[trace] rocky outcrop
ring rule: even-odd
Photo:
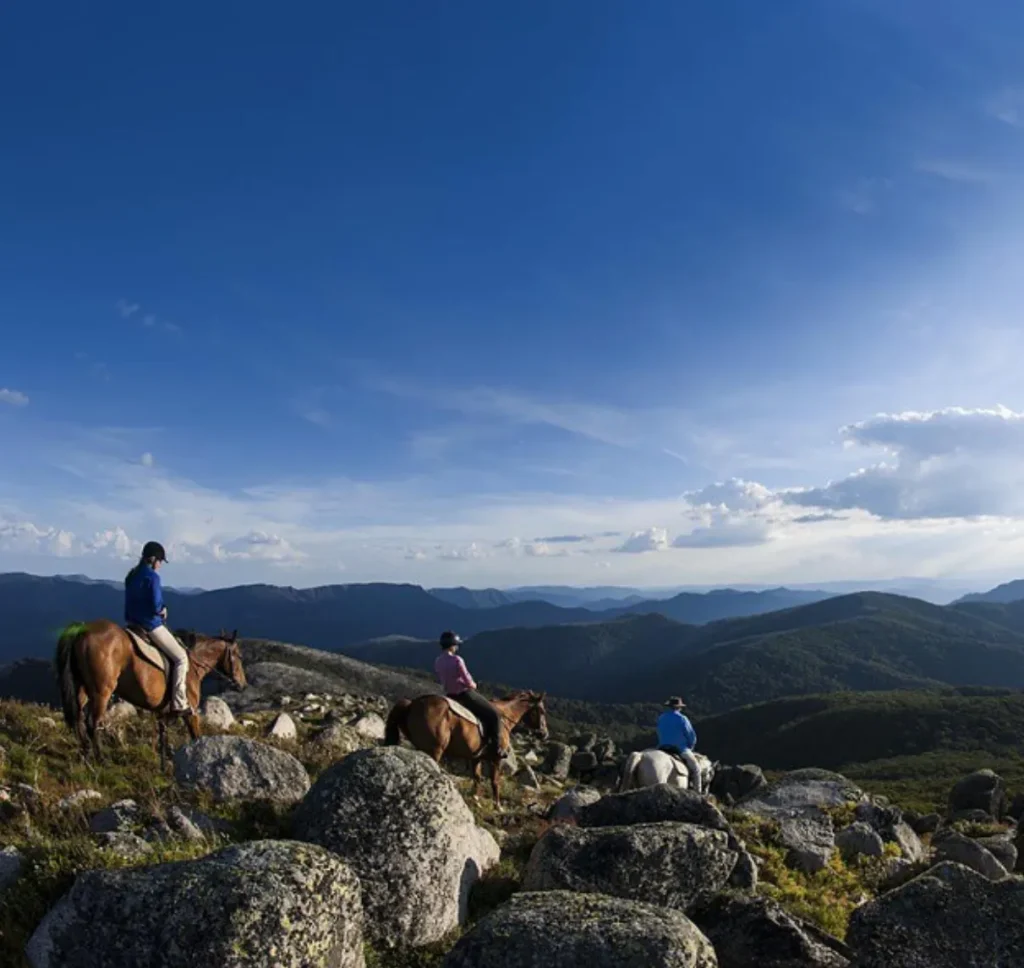
[[[32,968],[96,968],[100,955],[104,968],[195,968],[201,964],[223,968],[305,968],[312,965],[359,968],[364,965],[360,891],[357,879],[337,856],[311,845],[273,841],[258,841],[222,850],[200,860],[144,868],[85,872],[40,924],[25,950]]]
[[[310,779],[303,765],[291,754],[263,743],[238,736],[205,736],[181,748],[173,758],[176,782],[188,788],[208,792],[216,801],[253,800],[289,804],[299,801],[310,788]]]
[[[523,878],[523,889],[529,891],[571,890],[583,893],[598,893],[685,911],[697,901],[709,898],[726,886],[737,862],[739,852],[730,848],[727,833],[690,824],[660,823],[587,829],[569,826],[552,827],[534,847]]]
[[[677,822],[694,824],[725,832],[729,826],[722,812],[713,804],[698,793],[662,784],[624,793],[605,796],[593,803],[582,807],[578,812],[578,823],[584,827],[619,826],[665,822]]]
[[[551,742],[548,747],[544,760],[541,766],[541,772],[559,779],[564,779],[568,778],[574,750],[566,744],[558,742]]]
[[[207,729],[224,732],[228,731],[237,722],[228,704],[222,699],[212,695],[203,702],[200,712],[204,725]]]
[[[710,792],[721,802],[730,805],[749,796],[767,785],[763,772],[759,766],[748,764],[743,765],[719,766],[711,782]]]
[[[969,811],[981,811],[989,818],[997,819],[1003,816],[1006,810],[1006,790],[1004,780],[990,769],[982,769],[963,777],[951,790],[948,801],[948,815],[952,818],[968,819],[967,815]]]
[[[910,825],[905,821],[900,808],[876,798],[873,802],[869,801],[863,802],[856,807],[855,814],[859,822],[868,824],[879,836],[883,842],[896,844],[900,848],[901,856],[915,864],[925,859],[926,852],[918,836]]]
[[[483,919],[455,945],[444,961],[444,968],[538,968],[543,965],[568,968],[718,968],[712,945],[692,922],[682,913],[606,896],[553,892],[544,894],[521,894]]]
[[[1015,871],[1018,860],[1018,849],[1008,834],[973,838],[976,843],[990,852],[1003,867],[1009,872]]]
[[[748,897],[723,894],[704,904],[690,915],[714,947],[720,968],[845,968],[849,963],[850,951],[842,942],[826,934],[816,927],[791,915],[775,902],[765,897]]]
[[[324,772],[299,806],[294,817],[294,834],[298,839],[322,845],[342,857],[361,879],[368,936],[380,946],[416,946],[435,942],[466,921],[469,891],[484,871],[498,861],[499,849],[493,838],[477,826],[469,809],[450,778],[425,754],[398,747],[378,747],[353,754]]]
[[[846,940],[856,953],[853,968],[998,968],[1024,964],[1024,879],[1013,877],[995,883],[961,865],[947,862],[938,865],[900,887],[853,911]]]
[[[792,866],[808,872],[820,870],[828,864],[835,845],[834,829],[828,808],[864,802],[864,792],[838,773],[815,769],[806,769],[792,772],[741,801],[738,809],[778,822],[782,841],[788,849],[787,862]]]
[[[320,731],[315,737],[313,742],[318,746],[327,747],[334,753],[338,755],[346,755],[369,745],[367,739],[350,726],[335,723]]]
[[[121,832],[129,832],[141,823],[143,819],[141,810],[135,800],[125,799],[116,802],[94,814],[89,821],[89,827],[92,832],[98,834]]]
[[[872,857],[881,857],[884,853],[884,842],[878,832],[868,823],[861,821],[856,821],[835,835],[835,843],[844,859],[860,855]]]
[[[1007,870],[985,846],[949,828],[945,828],[934,837],[932,843],[938,860],[956,862],[992,880],[997,880],[1007,876]]]
[[[553,803],[547,814],[547,819],[553,823],[577,822],[580,810],[584,807],[601,799],[600,791],[587,787],[574,787]]]

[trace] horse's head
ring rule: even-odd
[[[242,691],[248,686],[241,656],[241,647],[238,641],[238,633],[236,629],[229,635],[222,631],[219,638],[226,645],[217,664],[217,669],[231,681],[236,690]]]
[[[531,692],[524,695],[528,702],[528,710],[522,721],[528,728],[540,734],[541,738],[547,739],[549,733],[544,702],[547,693],[537,693]]]

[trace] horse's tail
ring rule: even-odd
[[[403,735],[407,735],[407,720],[413,704],[410,699],[400,699],[392,708],[387,718],[385,732],[385,745],[392,746],[400,744]]]
[[[624,792],[632,788],[634,774],[642,759],[642,754],[635,751],[628,755],[623,766],[617,790],[617,792]]]
[[[74,647],[88,629],[84,623],[74,623],[67,626],[60,635],[57,646],[55,662],[59,683],[64,720],[70,729],[77,730],[80,712],[78,695],[80,682],[80,678],[75,657]]]

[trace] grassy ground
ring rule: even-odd
[[[107,739],[107,760],[98,767],[83,760],[71,735],[51,709],[0,700],[0,786],[28,783],[40,794],[27,812],[14,814],[0,805],[0,848],[13,843],[27,856],[26,871],[15,887],[0,896],[0,965],[16,968],[26,965],[22,949],[41,917],[83,870],[195,858],[232,841],[287,835],[288,813],[271,807],[226,807],[176,788],[169,774],[162,774],[152,746],[153,722],[145,717],[117,727]],[[885,870],[885,859],[847,864],[837,857],[826,869],[810,876],[787,868],[777,826],[734,812],[729,817],[761,865],[761,891],[840,938],[844,936],[850,911],[873,894]],[[537,792],[510,780],[503,783],[504,811],[495,810],[485,784],[478,799],[472,800],[468,778],[454,778],[478,820],[502,845],[502,861],[475,886],[470,902],[471,922],[479,919],[518,892],[531,850],[547,828],[542,812],[563,791],[559,783],[547,783]],[[97,847],[88,831],[87,816],[106,804],[130,796],[146,811],[158,815],[172,805],[196,809],[230,822],[230,832],[204,842],[158,845],[144,861],[127,861]],[[868,790],[886,795],[904,807],[926,811],[942,808],[953,782],[982,765],[997,769],[1014,789],[1024,788],[1024,760],[944,753],[901,758],[856,766],[844,772]],[[455,938],[414,952],[367,952],[369,968],[432,968],[439,965]],[[299,740],[274,743],[298,756],[314,778],[337,758],[337,754],[309,742],[312,727],[298,722]],[[102,796],[82,807],[61,810],[60,799],[82,789],[96,789]],[[263,736],[270,714],[247,716],[257,725],[245,735]],[[850,818],[836,817],[840,825]]]

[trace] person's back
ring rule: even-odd
[[[695,732],[688,718],[677,709],[669,709],[661,714],[657,722],[659,745],[663,747],[675,747],[681,751],[693,749],[696,744],[696,737]]]
[[[160,611],[162,607],[162,588],[158,573],[148,563],[140,563],[127,574],[125,582],[125,622],[151,631],[164,623]]]

